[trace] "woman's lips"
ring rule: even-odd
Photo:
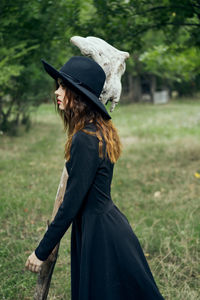
[[[57,103],[59,104],[63,103],[59,100],[57,100]]]

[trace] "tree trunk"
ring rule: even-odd
[[[141,79],[139,75],[138,76],[134,76],[132,82],[132,87],[131,87],[133,90],[133,101],[135,102],[139,102],[141,100],[142,96],[141,81]]]
[[[128,99],[132,102],[134,98],[134,89],[133,78],[132,74],[129,73],[128,76]]]
[[[156,90],[156,79],[155,75],[151,75],[150,78],[150,90],[151,102],[154,103],[154,94]]]
[[[46,300],[48,295],[51,280],[54,268],[57,260],[59,247],[59,243],[54,249],[46,261],[43,263],[42,268],[39,274],[38,273],[38,278],[35,290],[34,299],[35,300]],[[52,220],[53,220],[57,212],[59,207],[61,204],[63,200],[65,190],[68,176],[67,171],[65,165],[64,166],[63,171],[61,177],[56,196],[53,210],[52,215]]]

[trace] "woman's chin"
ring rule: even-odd
[[[64,110],[64,108],[61,102],[59,105],[58,103],[58,107],[60,110]]]

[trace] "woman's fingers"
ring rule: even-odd
[[[30,264],[30,263],[25,267],[32,272],[37,273],[39,272],[41,268],[37,265],[33,264]]]
[[[37,265],[33,265],[32,268],[32,272],[37,273],[36,268],[37,270]]]
[[[26,262],[25,267],[32,272],[37,273],[41,270],[41,266],[43,263],[43,261],[39,260],[36,256],[34,252],[28,257],[28,258]]]
[[[32,272],[33,264],[30,263],[30,260],[26,266],[27,269]]]
[[[28,258],[25,265],[26,269],[28,266]]]
[[[34,265],[34,267],[33,272],[38,273],[40,270],[40,266],[38,264]]]
[[[36,266],[35,271],[37,273],[39,273],[41,269],[41,267],[40,266]]]

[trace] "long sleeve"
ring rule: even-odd
[[[85,197],[95,177],[96,172],[98,168],[99,163],[98,146],[98,139],[94,136],[89,135],[82,131],[78,131],[73,137],[72,142],[70,153],[69,170],[69,175],[67,183],[63,201],[54,219],[49,226],[47,230],[35,251],[36,256],[41,260],[46,260],[54,248],[61,239],[78,213]]]

